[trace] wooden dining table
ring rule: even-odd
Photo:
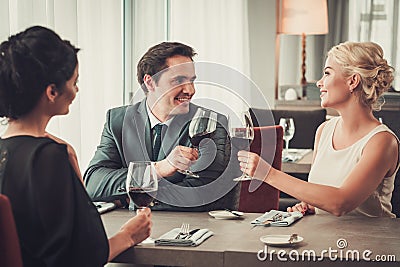
[[[177,266],[210,266],[217,267],[228,266],[232,267],[239,266],[400,266],[400,219],[380,218],[369,218],[349,215],[341,217],[336,217],[332,215],[308,215],[287,227],[261,226],[253,226],[250,222],[261,215],[256,213],[245,213],[242,218],[228,220],[224,219],[215,219],[206,212],[171,212],[153,211],[152,215],[153,225],[151,237],[155,239],[174,228],[179,228],[183,222],[190,224],[190,228],[208,228],[215,234],[198,246],[194,247],[159,246],[152,244],[139,244],[127,250],[115,258],[112,262],[152,265]],[[118,209],[102,215],[102,219],[108,236],[113,235],[134,213],[125,209]],[[259,239],[268,235],[290,235],[295,233],[304,240],[294,245],[285,245],[281,247],[275,247],[264,243]]]

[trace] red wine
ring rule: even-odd
[[[231,137],[231,142],[234,147],[238,150],[248,150],[250,149],[250,145],[252,141],[252,139],[247,138]]]
[[[136,207],[140,208],[141,207],[148,207],[152,201],[153,201],[156,190],[154,189],[146,189],[135,187],[130,187],[128,192],[130,197],[133,201]]]
[[[201,132],[203,133],[196,134],[192,137],[190,137],[190,140],[193,146],[198,147],[202,139],[203,140],[205,138],[211,138],[213,134],[213,132],[211,133],[205,132]]]

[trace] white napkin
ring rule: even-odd
[[[261,216],[252,221],[251,224],[260,225],[264,225],[265,221],[270,221],[270,225],[273,226],[288,226],[292,224],[294,222],[303,217],[302,213],[298,211],[292,212],[287,212],[274,210],[270,210],[272,211],[267,212]],[[280,220],[273,221],[273,217],[280,215],[282,219]]]
[[[155,245],[172,246],[197,246],[210,237],[214,234],[213,232],[208,229],[201,229],[194,233],[193,235],[186,239],[175,239],[175,238],[178,234],[180,232],[180,228],[175,228],[164,234],[157,239],[155,241]]]
[[[282,162],[295,162],[301,159],[312,150],[310,149],[296,149],[292,148],[287,151],[287,153],[282,153]]]
[[[303,157],[302,155],[294,154],[286,154],[288,155],[284,155],[282,159],[282,162],[295,162],[299,160]]]

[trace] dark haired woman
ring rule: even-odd
[[[21,246],[24,266],[101,266],[124,250],[140,242],[149,236],[151,225],[151,212],[147,209],[128,221],[117,234],[108,240],[99,215],[86,192],[80,180],[80,174],[75,154],[71,146],[66,144],[61,140],[46,133],[45,129],[52,116],[67,114],[77,92],[78,68],[77,49],[67,41],[63,40],[53,31],[43,27],[35,26],[11,37],[0,45],[0,116],[8,119],[8,128],[0,139],[0,193],[7,195],[11,202]]]

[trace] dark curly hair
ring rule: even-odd
[[[169,67],[166,63],[166,60],[171,57],[178,55],[188,57],[192,59],[196,54],[193,48],[184,44],[177,42],[163,42],[150,48],[142,57],[139,62],[137,66],[137,78],[138,82],[145,93],[147,94],[148,90],[144,84],[143,79],[146,74],[152,76],[157,83],[161,75],[154,75],[156,74],[160,74],[161,71]]]
[[[54,84],[56,90],[62,91],[66,82],[71,78],[78,63],[77,56],[79,49],[74,47],[69,41],[63,40],[53,31],[47,28],[39,26],[35,26],[29,28],[24,31],[10,37],[5,41],[0,44],[0,117],[5,117],[9,119],[17,119],[28,113],[35,107],[44,91],[49,85]]]

